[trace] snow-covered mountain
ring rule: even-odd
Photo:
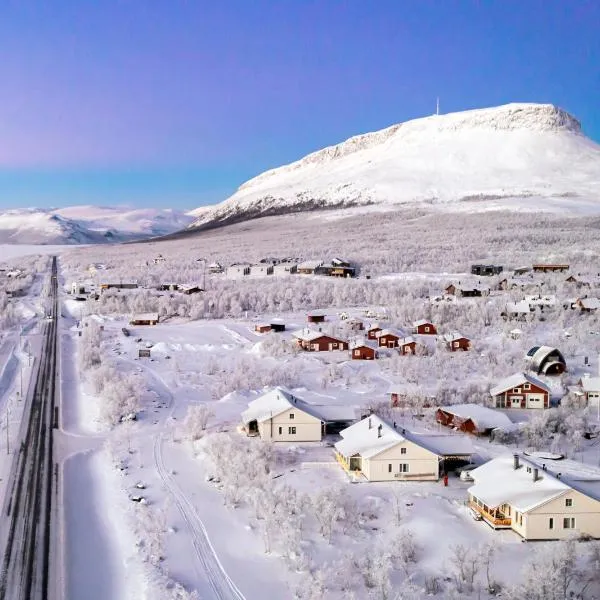
[[[600,212],[600,146],[582,134],[580,124],[573,116],[555,106],[539,104],[509,104],[503,106],[421,118],[392,126],[383,130],[353,137],[344,142],[313,153],[296,162],[266,172],[246,182],[230,198],[201,213],[190,227],[207,227],[273,214],[327,208],[362,206],[361,210],[378,210],[395,205],[433,206],[472,211],[488,208],[506,208]]]
[[[0,212],[0,243],[35,244],[88,244],[127,241],[165,235],[184,228],[196,218],[171,209],[137,209],[118,207],[77,206],[60,209],[13,209]]]

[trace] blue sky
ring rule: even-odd
[[[226,1],[143,0],[88,2],[64,0],[60,2],[6,1],[1,4],[0,35],[0,204],[5,207],[86,204],[136,204],[142,206],[194,207],[223,199],[247,178],[350,136],[432,113],[439,94],[442,113],[515,101],[550,102],[569,110],[582,121],[585,133],[600,142],[600,2],[583,0],[471,1],[330,0]]]

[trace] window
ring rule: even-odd
[[[525,383],[523,386],[523,389],[526,390],[530,390],[531,388],[531,387],[529,383]]]
[[[571,517],[567,517],[563,519],[563,528],[566,529],[574,529],[575,527],[575,518]]]
[[[296,433],[296,427],[288,427],[288,434],[293,435],[297,434]]]
[[[360,350],[356,349],[354,352],[355,357],[356,356],[360,356]]]
[[[401,447],[401,454],[406,454],[407,452],[407,448],[403,447],[402,449]]]
[[[294,413],[290,413],[289,416],[289,418],[293,420],[295,418],[295,414]]]
[[[569,498],[565,499],[565,506],[568,507],[572,507],[573,505],[573,500]]]
[[[554,529],[554,518],[549,518],[549,522],[548,525],[550,530]]]
[[[429,326],[425,326],[424,329],[425,332],[429,332],[430,330]]]
[[[332,348],[337,348],[337,343],[333,342],[332,343]]]
[[[392,464],[390,464],[392,463],[388,464],[388,473],[391,473],[392,471]]]
[[[409,470],[409,465],[406,463],[400,463],[399,466],[399,472],[404,473],[408,472]]]
[[[520,388],[514,388],[513,391],[513,393],[520,393]]]
[[[280,427],[278,429],[279,436],[280,435],[282,434],[282,429],[284,428]]]

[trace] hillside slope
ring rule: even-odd
[[[191,227],[214,226],[261,216],[321,208],[368,206],[407,204],[465,209],[456,203],[469,202],[468,210],[477,210],[477,202],[493,200],[496,205],[536,210],[556,206],[561,210],[600,211],[600,146],[583,135],[578,121],[568,113],[551,105],[533,104],[510,104],[494,108],[474,110],[423,118],[396,125],[383,130],[353,137],[344,142],[313,153],[294,163],[268,171],[246,182],[229,199],[200,214]]]

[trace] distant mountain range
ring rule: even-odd
[[[0,243],[29,244],[91,244],[129,241],[166,235],[187,227],[197,217],[171,209],[137,209],[120,207],[76,206],[59,209],[13,209],[0,212]]]
[[[504,106],[427,117],[395,125],[383,130],[353,137],[344,142],[313,153],[296,162],[266,172],[246,182],[227,200],[212,207],[199,209],[195,221],[188,226],[193,229],[204,229],[264,216],[322,209],[357,207],[356,211],[391,210],[399,206],[422,207],[471,212],[494,209],[563,211],[570,213],[600,213],[600,146],[582,134],[579,122],[568,113],[552,105],[534,104],[509,104]]]

